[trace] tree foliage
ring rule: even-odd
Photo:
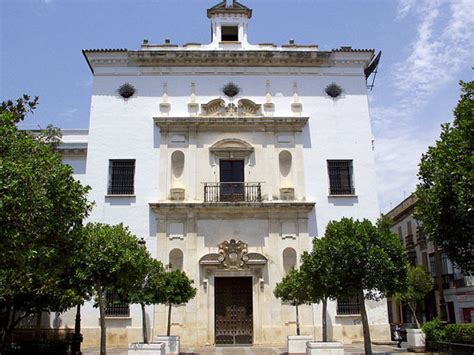
[[[296,327],[297,335],[300,335],[300,327],[298,307],[303,304],[311,304],[310,292],[310,284],[304,273],[296,269],[292,268],[284,278],[278,283],[277,283],[273,292],[276,298],[280,298],[283,302],[287,302],[294,306],[296,311]]]
[[[136,303],[140,304],[142,311],[142,319],[143,341],[144,343],[149,344],[147,327],[145,306],[162,303],[165,298],[164,291],[164,268],[162,263],[155,259],[150,259],[146,267],[146,272],[143,279],[137,279],[134,285],[130,289],[124,297],[124,302],[131,303]]]
[[[440,137],[435,146],[430,147],[427,153],[422,156],[418,175],[420,182],[415,193],[418,200],[416,207],[416,217],[422,221],[424,230],[435,243],[444,250],[450,259],[466,272],[474,272],[474,266],[474,154],[474,81],[465,83],[461,81],[462,93],[457,106],[454,111],[454,124],[443,124]]]
[[[364,299],[370,299],[377,300],[404,290],[406,286],[407,266],[405,251],[398,238],[390,231],[388,222],[384,219],[379,220],[376,226],[366,219],[362,221],[344,218],[339,221],[333,221],[328,224],[324,238],[327,238],[327,253],[332,257],[334,264],[338,266],[332,270],[334,279],[339,285],[344,285],[339,296],[359,296],[362,323],[364,330],[364,340],[366,354],[372,354],[370,336]]]
[[[311,253],[304,252],[302,256],[302,264],[300,269],[309,286],[309,295],[312,303],[318,303],[322,302],[322,338],[325,343],[327,340],[327,303],[328,299],[333,300],[343,293],[344,285],[340,284],[339,280],[334,278],[335,270],[337,266],[334,262],[329,250],[328,238],[324,238],[319,239],[315,238],[313,241],[313,247]]]
[[[132,292],[139,282],[144,280],[149,268],[151,257],[146,248],[139,245],[138,240],[128,229],[121,224],[113,226],[99,223],[90,223],[84,228],[84,232],[87,242],[86,249],[86,255],[83,260],[83,264],[81,268],[83,277],[93,286],[93,292],[92,296],[96,297],[97,304],[100,314],[101,337],[100,352],[105,355],[106,349],[105,310],[108,304],[106,296],[106,291],[116,292],[121,296],[127,295]]]
[[[173,304],[184,304],[194,298],[197,290],[192,286],[193,280],[189,279],[185,272],[178,270],[169,270],[162,274],[161,287],[161,295],[162,297],[159,303],[167,305],[169,309],[168,312],[167,336],[170,336],[171,328],[171,313]]]
[[[73,267],[75,260],[83,256],[82,247],[84,240],[81,235],[82,221],[87,215],[92,205],[85,199],[89,188],[83,186],[73,178],[71,166],[63,165],[61,156],[55,149],[60,139],[59,131],[51,127],[40,134],[33,134],[18,129],[16,125],[35,109],[39,98],[31,99],[26,95],[19,100],[3,102],[0,106],[0,226],[0,252],[0,320],[3,346],[7,335],[21,318],[44,311],[62,311],[80,302],[84,292]]]
[[[417,302],[424,300],[425,296],[432,290],[433,286],[432,280],[430,275],[421,266],[415,267],[408,267],[407,282],[407,287],[404,292],[400,293],[396,295],[399,300],[407,303],[411,310],[415,319],[418,328],[420,328],[420,324],[416,314]]]

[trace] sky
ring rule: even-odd
[[[379,202],[381,212],[387,212],[415,190],[417,179],[418,164],[422,153],[439,137],[441,123],[452,121],[452,112],[459,98],[459,80],[474,80],[474,0],[242,0],[241,2],[255,11],[249,29],[249,43],[271,42],[284,45],[290,38],[301,44],[315,43],[323,51],[347,45],[357,48],[373,48],[383,53],[374,88],[369,94],[369,99],[375,146]],[[92,76],[80,50],[88,48],[118,48],[137,49],[145,37],[152,43],[162,43],[166,37],[178,44],[193,42],[207,43],[210,39],[210,29],[205,10],[216,4],[219,0],[0,0],[0,100],[19,97],[24,93],[40,96],[40,104],[34,115],[27,118],[22,128],[44,128],[50,123],[61,128],[88,128]]]

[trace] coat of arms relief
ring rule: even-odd
[[[218,245],[219,249],[219,254],[218,261],[223,265],[225,269],[241,269],[247,266],[248,258],[248,244],[242,241],[237,241],[233,239],[229,241],[224,241]]]

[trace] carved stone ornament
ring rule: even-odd
[[[326,94],[334,99],[338,97],[342,94],[342,88],[338,85],[336,83],[332,83],[326,87],[325,90]]]
[[[240,91],[240,89],[237,85],[232,82],[230,82],[224,86],[222,90],[225,95],[231,98],[232,98],[238,95]]]
[[[229,117],[240,116],[260,116],[261,105],[257,104],[250,100],[246,99],[242,99],[238,101],[237,105],[231,102],[226,105],[226,102],[222,99],[218,98],[210,101],[206,104],[202,104],[202,116],[225,116]]]
[[[232,239],[229,241],[225,241],[219,244],[219,254],[218,261],[223,265],[225,269],[242,269],[246,264],[248,260],[248,255],[247,257],[248,249],[248,244],[244,242]]]
[[[131,97],[135,94],[135,88],[131,85],[132,84],[126,83],[119,87],[118,91],[119,95],[125,99],[127,99]]]

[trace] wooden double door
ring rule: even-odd
[[[252,277],[217,277],[215,280],[215,343],[219,345],[252,344],[253,338],[253,316],[252,293]]]

